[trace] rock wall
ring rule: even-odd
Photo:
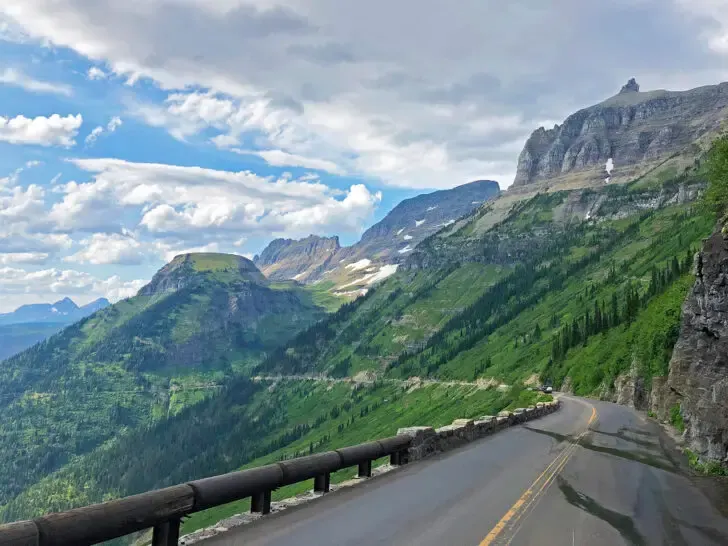
[[[696,283],[684,302],[681,329],[669,366],[669,374],[666,380],[657,378],[657,382],[653,381],[652,409],[662,420],[668,420],[672,406],[679,403],[685,426],[684,436],[689,448],[703,460],[728,463],[728,242],[719,225],[705,242],[701,252],[696,255],[695,264]]]
[[[560,402],[557,400],[549,403],[538,403],[534,406],[517,409],[512,412],[505,411],[496,416],[484,416],[474,420],[468,419],[456,419],[452,424],[437,429],[427,426],[411,427],[399,429],[397,433],[411,436],[413,440],[408,453],[409,462],[420,460],[437,453],[448,451],[513,425],[521,423],[552,413],[560,407]]]
[[[562,125],[557,125],[550,129],[540,128],[531,135],[519,157],[514,187],[522,186],[536,181],[550,179],[572,173],[589,173],[589,177],[599,180],[607,179],[606,164],[611,158],[616,174],[626,167],[643,163],[658,162],[675,153],[683,151],[704,135],[712,134],[720,130],[721,123],[728,111],[728,83],[702,87],[682,92],[659,91],[639,92],[639,87],[633,79],[617,95],[597,105],[578,111],[567,118]]]

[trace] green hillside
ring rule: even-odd
[[[642,210],[637,205],[675,187],[673,180],[661,188],[645,189],[639,186],[609,187],[601,192],[563,192],[539,195],[517,205],[509,216],[480,238],[472,237],[467,224],[454,234],[438,236],[424,242],[415,261],[439,265],[400,271],[376,290],[304,332],[255,368],[258,373],[300,374],[314,372],[340,376],[370,370],[385,377],[406,378],[412,376],[468,380],[481,379],[508,383],[522,381],[535,374],[560,386],[568,377],[576,393],[588,395],[609,391],[616,376],[629,369],[635,356],[646,375],[665,372],[679,319],[679,309],[690,282],[689,273],[693,255],[714,224],[714,217],[691,201]],[[567,202],[601,200],[602,217],[586,222],[562,215]],[[610,352],[610,358],[585,357],[587,350],[603,347],[606,339],[623,347],[624,353]],[[647,317],[669,310],[671,314],[660,322]],[[700,188],[698,175],[679,180]]]
[[[441,426],[457,418],[493,414],[510,405],[527,405],[541,399],[540,395],[517,388],[502,392],[494,388],[484,389],[474,386],[428,386],[417,388],[382,382],[364,385],[285,381],[276,384],[251,382],[243,377],[229,384],[219,396],[186,409],[164,423],[111,440],[89,455],[77,458],[61,470],[43,479],[0,510],[0,515],[6,520],[35,516],[51,510],[61,510],[182,482],[196,478],[269,463],[282,459],[340,447],[394,434],[398,427],[422,424]],[[242,509],[243,502],[197,514],[185,527],[188,531]],[[291,488],[276,494],[285,495]]]
[[[325,315],[308,293],[294,286],[271,288],[251,262],[237,255],[182,255],[163,268],[137,296],[117,303],[67,328],[51,338],[2,363],[0,377],[0,506],[31,484],[68,463],[74,456],[89,452],[107,440],[139,427],[147,427],[219,391],[228,378],[252,365],[272,349]]]
[[[181,257],[168,264],[137,297],[111,307],[11,361],[1,388],[26,385],[22,395],[6,406],[12,416],[2,433],[24,439],[15,447],[3,447],[3,459],[12,462],[0,518],[10,520],[133,493],[190,479],[395,433],[396,427],[411,424],[443,424],[455,418],[491,413],[509,405],[532,402],[523,382],[548,381],[583,395],[615,399],[615,380],[627,373],[637,373],[648,387],[653,376],[664,375],[679,326],[680,306],[691,283],[692,256],[715,222],[714,215],[698,203],[706,184],[699,163],[682,173],[654,183],[543,193],[515,202],[495,220],[490,205],[423,241],[390,279],[312,325],[321,314],[315,300],[333,310],[338,306],[292,282],[269,283],[246,263],[217,255]],[[379,379],[374,384],[324,383],[290,380],[275,385],[250,381],[249,376],[289,376],[318,373],[335,378]],[[437,385],[411,390],[405,381],[413,375],[439,381],[477,381],[478,387]],[[207,525],[245,505],[241,503],[192,518],[186,529]],[[63,434],[49,426],[58,423],[75,423]],[[63,393],[42,394],[61,384]],[[500,384],[512,385],[504,392],[494,387]]]

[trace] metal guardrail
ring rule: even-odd
[[[407,451],[412,441],[411,436],[401,435],[337,450],[289,460],[265,466],[192,481],[187,483],[107,502],[48,515],[34,519],[0,526],[0,546],[83,546],[96,544],[153,527],[152,546],[177,546],[182,516],[245,498],[251,497],[251,512],[270,513],[271,493],[277,488],[314,478],[314,491],[329,492],[331,472],[358,465],[359,477],[371,477],[373,460],[389,455],[391,464],[398,465],[407,463]]]

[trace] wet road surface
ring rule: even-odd
[[[459,449],[400,469],[293,509],[286,510],[204,541],[205,546],[310,546],[402,544],[423,546],[458,545],[488,546],[493,545],[638,545],[728,545],[728,521],[710,501],[716,495],[707,495],[685,468],[684,461],[660,427],[629,408],[612,404],[562,396],[562,408],[554,414],[503,431]]]

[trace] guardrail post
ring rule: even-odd
[[[358,464],[358,477],[362,478],[363,477],[372,477],[372,460],[368,460]]]
[[[330,491],[330,473],[326,473],[314,477],[314,491],[319,492],[326,493]]]
[[[177,546],[179,540],[180,528],[180,519],[175,518],[158,524],[153,528],[153,533],[152,546]]]
[[[262,515],[269,514],[271,509],[271,491],[266,491],[254,494],[251,498],[251,512],[257,513],[261,513]]]
[[[397,451],[390,454],[390,464],[393,466],[397,466],[401,465],[401,451]]]

